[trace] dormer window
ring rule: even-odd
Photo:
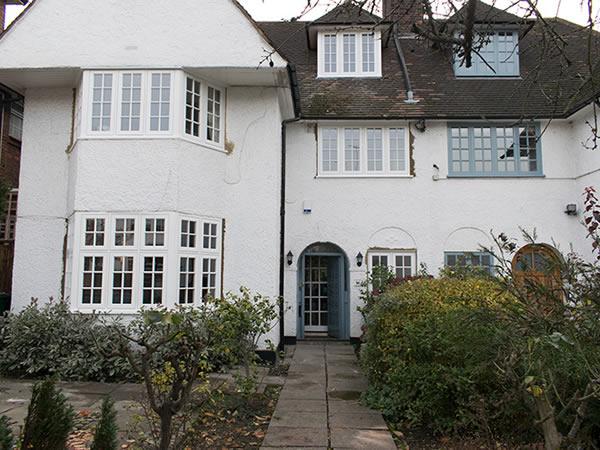
[[[480,41],[475,43],[475,49],[477,49],[477,53],[473,52],[472,57],[472,66],[467,68],[464,61],[455,53],[454,58],[454,68],[456,77],[518,77],[520,73],[519,68],[519,58],[518,35],[518,31],[498,31],[479,34],[478,39]]]
[[[331,77],[381,77],[381,33],[377,31],[365,30],[346,30],[334,32],[321,32],[318,36],[318,77],[324,78]]]

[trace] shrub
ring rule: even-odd
[[[62,393],[57,389],[53,380],[40,381],[34,385],[23,432],[22,449],[49,450],[64,450],[70,433],[74,424],[74,412],[71,406],[67,404],[66,399]]]
[[[0,416],[0,450],[12,450],[14,443],[14,437],[11,429],[9,420],[7,416]]]
[[[52,301],[42,306],[34,302],[18,314],[8,314],[0,328],[0,373],[11,376],[40,378],[54,375],[63,380],[77,380],[106,381],[131,379],[133,375],[128,363],[124,358],[117,356],[107,356],[111,343],[114,339],[109,328],[102,323],[98,315],[71,313],[66,303]]]
[[[511,332],[510,328],[490,326],[498,321],[497,310],[511,300],[510,296],[501,293],[496,281],[479,278],[455,279],[443,278],[439,279],[421,279],[402,283],[383,294],[372,306],[366,321],[366,342],[361,351],[361,361],[371,384],[365,398],[371,405],[383,410],[384,414],[395,421],[429,427],[438,432],[485,431],[508,431],[520,426],[523,433],[532,423],[527,417],[526,408],[507,394],[495,364],[496,357],[506,345],[506,334]]]
[[[115,450],[118,448],[117,435],[118,430],[116,420],[116,412],[114,408],[114,403],[110,397],[111,396],[106,396],[103,401],[101,411],[101,416],[95,431],[93,442],[91,446],[91,450]]]

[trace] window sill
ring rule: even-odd
[[[491,175],[473,174],[448,174],[447,177],[449,179],[467,179],[471,178],[484,179],[512,179],[535,178],[545,178],[545,174],[542,173],[538,174],[508,174],[504,175],[498,174]]]
[[[455,75],[455,80],[514,80],[524,80],[520,75],[492,75],[488,76],[478,75]]]
[[[340,78],[349,79],[353,78],[358,79],[372,79],[383,78],[381,73],[372,74],[350,73],[348,74],[318,74],[316,78],[320,80],[323,79],[338,79]]]
[[[411,179],[415,177],[413,175],[405,174],[360,174],[356,175],[344,174],[319,174],[314,177],[316,179],[367,179],[380,178],[384,179],[388,178],[401,179]]]

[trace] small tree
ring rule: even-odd
[[[110,396],[106,396],[103,401],[101,411],[101,416],[95,432],[93,442],[91,446],[91,450],[116,450],[118,447],[117,435],[118,429],[116,421],[116,412],[114,408],[114,403]]]
[[[14,437],[10,426],[9,417],[2,415],[4,416],[0,416],[0,450],[12,450],[14,443]]]
[[[74,412],[72,407],[67,404],[65,396],[57,389],[53,380],[46,380],[37,383],[33,386],[32,395],[23,432],[22,449],[27,450],[31,449],[40,450],[64,450],[70,433],[74,424]]]

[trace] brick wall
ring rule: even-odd
[[[9,107],[5,107],[5,111],[2,115],[2,139],[0,153],[0,177],[4,180],[13,188],[17,188],[19,184],[20,151],[21,143],[8,135],[10,115]]]

